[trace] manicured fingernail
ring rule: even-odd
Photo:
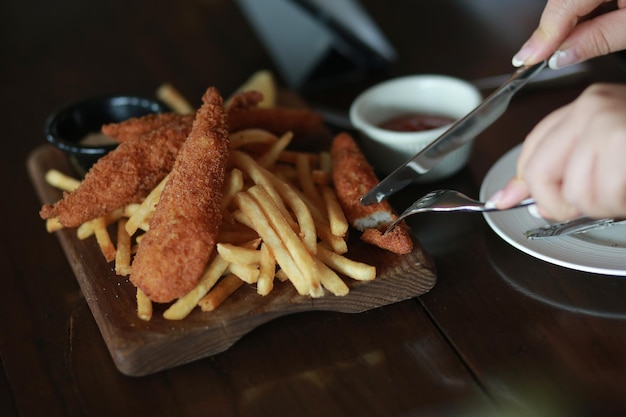
[[[572,64],[577,63],[579,59],[574,50],[570,49],[566,49],[564,50],[557,50],[549,59],[548,64],[551,69],[556,70]]]
[[[541,219],[543,218],[540,213],[539,209],[538,208],[535,204],[528,206],[528,211],[533,217]]]
[[[491,209],[496,208],[497,204],[501,198],[503,194],[503,190],[500,190],[496,192],[485,202],[485,207],[489,209]]]
[[[521,49],[516,53],[512,59],[512,65],[516,67],[520,67],[524,65],[525,61],[530,57],[533,51],[529,43],[527,41],[527,43],[523,45]]]

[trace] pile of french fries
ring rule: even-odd
[[[330,153],[324,151],[313,153],[287,150],[294,136],[288,131],[280,137],[261,129],[248,129],[230,134],[229,168],[224,181],[221,209],[223,219],[214,256],[194,289],[168,306],[162,316],[170,321],[186,318],[197,306],[203,311],[213,311],[242,285],[254,285],[260,297],[271,293],[276,280],[289,281],[301,296],[320,297],[327,291],[340,297],[350,292],[344,279],[373,280],[376,276],[376,267],[347,258],[347,237],[349,226],[332,186]],[[106,261],[114,263],[116,275],[127,276],[132,273],[132,258],[144,234],[149,228],[149,222],[167,180],[167,176],[141,203],[127,205],[105,216],[88,221],[77,228],[77,238],[84,239],[94,236]],[[81,182],[52,169],[46,175],[46,182],[64,191],[73,191]],[[179,111],[187,111],[190,107],[171,86],[164,86],[157,93]],[[153,314],[152,302],[137,288],[137,314],[141,319],[150,320]],[[267,76],[253,78],[246,88],[260,90],[272,99],[275,95],[267,84]],[[50,233],[62,227],[52,219],[46,224]],[[176,102],[167,99],[171,95],[176,96]],[[110,234],[116,229],[115,238]]]

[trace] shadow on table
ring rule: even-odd
[[[619,277],[583,272],[551,264],[528,255],[509,245],[493,233],[485,235],[485,247],[488,260],[502,279],[514,289],[535,300],[565,310],[575,313],[620,320],[626,319],[626,308],[623,303],[626,298],[626,288],[622,284],[624,277]]]

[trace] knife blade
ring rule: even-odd
[[[547,65],[547,60],[534,65],[518,69],[507,81],[484,100],[477,107],[464,117],[455,123],[439,137],[394,171],[361,197],[362,205],[370,205],[381,201],[413,182],[417,176],[424,174],[434,167],[440,160],[455,150],[468,143],[500,117],[506,109],[513,95],[525,85]]]
[[[544,226],[526,231],[525,236],[530,240],[548,238],[556,236],[564,236],[587,231],[600,229],[615,225],[617,224],[626,223],[625,219],[606,218],[600,219],[595,219],[587,217],[582,217],[570,221]]]

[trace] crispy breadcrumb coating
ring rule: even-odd
[[[333,163],[333,170],[332,174],[333,182],[339,201],[351,225],[362,232],[361,239],[367,242],[399,254],[410,253],[413,249],[413,242],[408,229],[404,224],[388,233],[382,233],[391,222],[395,220],[397,216],[387,200],[365,207],[360,200],[362,196],[379,182],[374,170],[365,157],[352,137],[346,133],[340,133],[335,137],[331,146],[331,155]]]
[[[169,302],[184,295],[196,286],[215,249],[217,236],[222,219],[221,212],[222,188],[228,156],[228,129],[222,99],[216,88],[209,88],[203,98],[203,104],[196,114],[192,130],[180,151],[150,222],[150,227],[141,242],[132,266],[131,281],[155,302]]]
[[[64,227],[76,227],[88,220],[102,216],[127,204],[142,201],[147,195],[171,170],[179,150],[182,146],[191,130],[190,126],[179,125],[173,128],[165,125],[121,143],[117,148],[97,161],[88,172],[78,188],[70,193],[64,193],[63,198],[52,205],[44,205],[40,211],[40,216],[44,219],[56,217]]]

